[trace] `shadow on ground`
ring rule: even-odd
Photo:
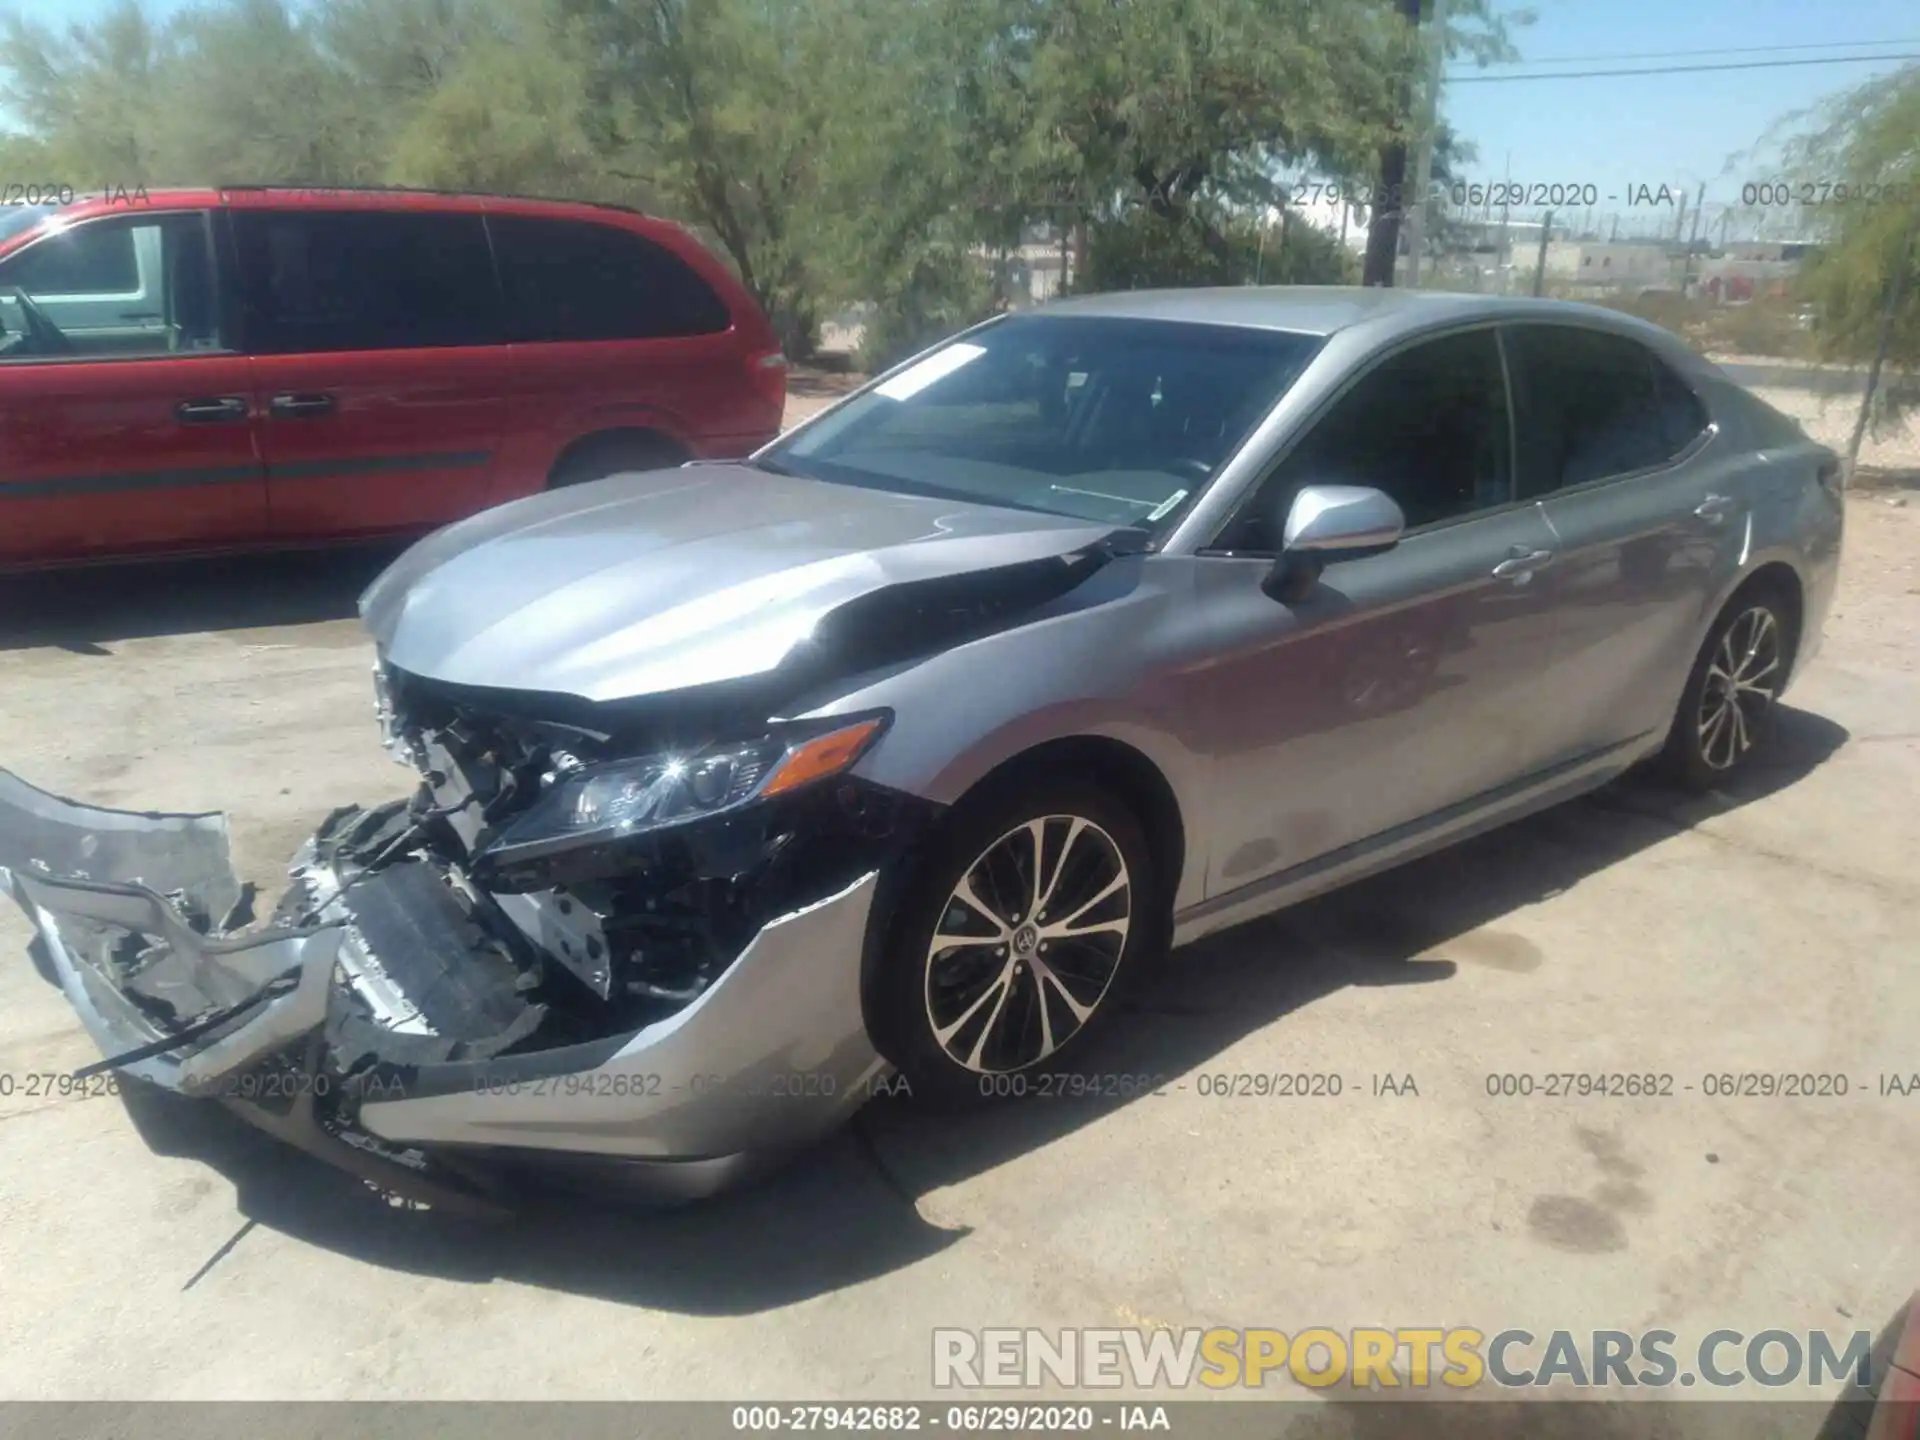
[[[846,1131],[750,1189],[681,1209],[658,1212],[544,1199],[506,1223],[481,1226],[387,1206],[353,1181],[248,1129],[217,1108],[144,1093],[127,1101],[136,1123],[156,1151],[200,1157],[230,1177],[247,1221],[378,1264],[449,1279],[510,1280],[655,1308],[697,1314],[738,1314],[779,1306],[913,1264],[961,1243],[967,1234],[923,1219],[916,1197],[1011,1161],[1123,1106],[1179,1103],[1149,1094],[1085,1100],[1010,1101],[984,1113],[941,1117],[893,1099],[874,1100]],[[1770,763],[1743,777],[1736,791],[1705,797],[1680,796],[1637,777],[1350,888],[1180,950],[1107,1037],[1091,1066],[1103,1074],[1185,1077],[1250,1032],[1287,1020],[1343,987],[1442,984],[1463,964],[1526,970],[1556,962],[1498,926],[1507,913],[1560,892],[1675,833],[1803,779],[1847,741],[1847,731],[1824,718],[1783,706]],[[220,1260],[233,1241],[213,1254],[185,1262],[180,1281],[189,1286]]]
[[[358,594],[405,546],[401,542],[343,548],[93,567],[0,576],[0,650],[55,646],[82,654],[107,655],[111,643],[138,638],[276,627],[355,617]]]
[[[1849,489],[1865,492],[1891,492],[1920,490],[1920,467],[1888,467],[1863,465],[1855,471],[1849,483]]]

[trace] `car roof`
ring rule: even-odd
[[[1282,286],[1139,290],[1074,297],[1049,303],[1031,314],[1126,318],[1237,326],[1324,337],[1364,324],[1379,338],[1478,320],[1553,320],[1594,324],[1670,348],[1679,342],[1669,331],[1620,312],[1573,302],[1528,297],[1496,296],[1377,287]]]
[[[227,184],[208,187],[117,186],[108,191],[76,195],[71,202],[51,208],[64,219],[75,220],[127,209],[252,208],[326,209],[342,207],[422,212],[469,211],[546,215],[558,217],[615,214],[665,223],[632,207],[608,203],[537,196],[390,187],[357,187]]]

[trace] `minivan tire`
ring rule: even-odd
[[[686,452],[674,442],[662,436],[633,434],[591,439],[579,443],[556,464],[549,478],[548,489],[555,489],[586,483],[617,474],[675,467],[688,458]]]

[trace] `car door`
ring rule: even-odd
[[[143,207],[55,227],[0,262],[0,563],[54,561],[141,552],[216,547],[258,539],[265,530],[265,490],[252,416],[250,367],[233,342],[232,317],[222,299],[214,213],[202,210],[162,211]]]
[[[1553,681],[1543,720],[1551,727],[1550,758],[1570,760],[1665,729],[1694,657],[1708,608],[1738,571],[1746,526],[1737,452],[1715,444],[1707,410],[1678,374],[1647,347],[1625,336],[1571,325],[1524,323],[1503,330],[1516,401],[1517,471],[1521,496],[1539,499],[1558,553],[1552,579],[1559,613],[1551,663]]]
[[[743,382],[742,345],[725,301],[684,261],[653,240],[619,224],[550,216],[490,213],[487,222],[506,297],[513,354],[511,425],[516,463],[506,488],[521,491],[543,484],[558,448],[581,435],[637,428],[671,438],[675,447],[700,456],[741,456],[764,442],[774,417],[755,386]]]
[[[1222,642],[1206,680],[1214,760],[1209,895],[1220,895],[1339,850],[1383,840],[1524,777],[1543,763],[1536,716],[1547,695],[1545,667],[1553,620],[1548,584],[1554,540],[1537,506],[1514,497],[1508,395],[1495,331],[1482,327],[1419,341],[1376,362],[1312,421],[1201,559],[1196,578],[1203,622]],[[1402,506],[1409,528],[1392,551],[1330,565],[1305,600],[1285,605],[1261,591],[1290,497],[1307,484],[1358,484],[1382,489]]]
[[[264,450],[270,528],[274,536],[295,539],[405,531],[441,523],[484,508],[505,418],[507,366],[498,289],[479,209],[442,211],[282,208],[265,192],[236,202],[233,219]]]

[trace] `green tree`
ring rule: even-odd
[[[832,47],[842,6],[834,0],[562,0],[590,59],[584,94],[585,127],[612,176],[638,184],[714,237],[795,354],[809,351],[818,316],[812,269],[821,247],[818,165],[835,102],[835,87],[824,78],[841,71]]]
[[[74,22],[58,31],[11,14],[0,18],[0,103],[24,120],[29,133],[10,142],[14,149],[31,142],[39,181],[85,188],[156,183],[159,179],[155,121],[160,109],[158,92],[168,59],[169,42],[137,0],[118,0],[90,25]]]
[[[351,185],[378,181],[383,163],[381,114],[346,72],[321,50],[315,16],[282,0],[227,0],[221,4],[181,13],[171,32],[172,51],[165,73],[156,132],[166,171],[162,183]]]
[[[1852,88],[1821,109],[1786,147],[1788,173],[1821,184],[1844,185],[1857,200],[1815,210],[1825,243],[1799,277],[1803,296],[1817,307],[1819,347],[1827,358],[1858,361],[1871,358],[1877,349],[1888,302],[1902,268],[1906,276],[1888,338],[1887,363],[1903,372],[1920,367],[1920,245],[1915,242],[1920,220],[1920,66],[1911,66]],[[1888,386],[1875,423],[1898,420],[1911,403],[1912,387]]]
[[[441,188],[550,195],[653,205],[654,197],[636,182],[613,176],[591,137],[580,84],[587,62],[575,33],[556,8],[542,0],[503,0],[468,28],[457,51],[420,55],[413,66],[359,72],[381,88],[418,89],[387,149],[386,178],[397,183]],[[393,51],[377,50],[375,59],[390,61]]]

